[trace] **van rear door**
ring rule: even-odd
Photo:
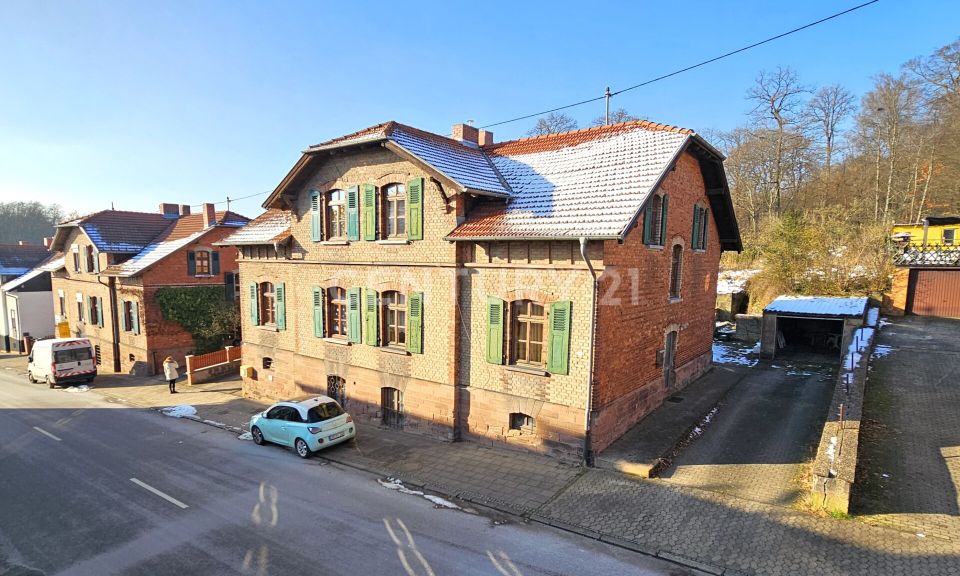
[[[93,372],[95,368],[94,359],[89,341],[77,341],[58,344],[53,349],[54,378],[60,378]]]

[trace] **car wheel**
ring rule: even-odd
[[[254,426],[251,430],[251,435],[253,440],[256,445],[263,445],[264,439],[262,432],[258,427]]]
[[[297,438],[295,442],[295,449],[298,456],[302,458],[307,458],[311,455],[311,451],[306,443],[303,439]]]
[[[27,378],[30,383],[36,383],[36,381],[32,374],[32,372],[28,371],[27,374]]]
[[[48,385],[50,389],[51,389],[55,388],[55,385],[51,378],[48,375],[45,379],[45,381]]]

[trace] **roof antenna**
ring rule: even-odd
[[[114,202],[112,200],[111,202],[111,211],[115,210],[114,206]]]
[[[604,124],[609,126],[610,100],[612,96],[609,85],[605,91],[605,117]]]
[[[226,199],[226,211],[230,211],[230,206],[231,200],[229,196],[227,196]]]

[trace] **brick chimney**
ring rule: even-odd
[[[203,227],[208,228],[216,223],[216,213],[215,204],[211,203],[204,203],[202,208],[203,218]]]
[[[493,132],[482,129],[480,128],[478,138],[478,144],[481,146],[485,146],[490,145],[494,143],[494,139]]]
[[[452,131],[452,138],[461,142],[476,144],[478,143],[478,129],[468,124],[453,124]]]
[[[181,204],[179,208],[179,212],[180,216],[189,216],[191,213],[190,205],[182,204]]]
[[[179,205],[172,203],[160,203],[160,212],[165,218],[176,219],[180,217],[179,209]]]
[[[29,245],[29,242],[24,240],[17,241],[19,246],[25,246]]]
[[[49,249],[52,245],[54,237],[46,237],[44,238],[43,239],[43,246]]]

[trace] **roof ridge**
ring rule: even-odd
[[[324,146],[352,139],[361,136],[376,132],[382,129],[387,134],[392,126],[398,124],[395,120],[389,120],[384,122],[366,127],[351,133],[335,137],[307,147],[309,149]]]
[[[530,136],[495,143],[481,146],[484,151],[494,151],[499,147],[512,144],[525,143],[536,141],[545,141],[578,135],[585,135],[592,133],[614,132],[634,127],[652,131],[670,132],[689,135],[697,134],[694,130],[678,126],[655,122],[648,120],[639,119],[618,123],[577,129],[568,131]]]

